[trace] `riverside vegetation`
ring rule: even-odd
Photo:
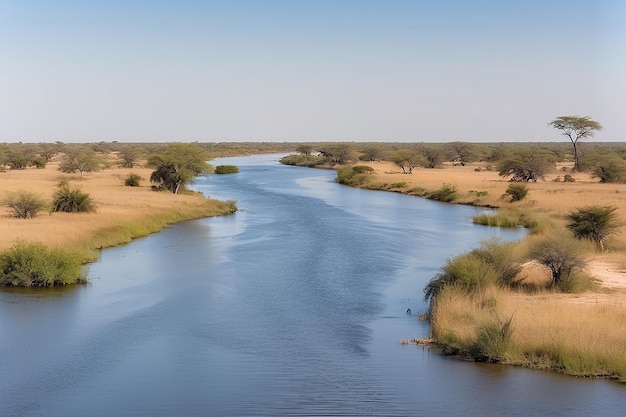
[[[516,243],[489,241],[468,252],[449,259],[424,290],[429,306],[432,338],[444,353],[477,360],[551,370],[577,376],[604,377],[626,382],[626,255],[626,239],[623,232],[626,209],[626,145],[613,143],[578,144],[575,159],[568,144],[545,143],[473,144],[460,142],[449,144],[350,144],[300,145],[294,154],[282,159],[285,164],[336,168],[338,183],[364,188],[404,193],[447,202],[497,208],[494,213],[474,217],[474,223],[492,226],[529,228],[528,238]],[[602,231],[593,230],[599,223]]]
[[[208,157],[205,147],[185,144],[123,145],[116,144],[66,145],[58,144],[0,144],[0,285],[23,286],[49,286],[87,282],[83,264],[96,260],[100,249],[126,243],[135,238],[159,231],[171,223],[204,217],[230,214],[237,210],[235,201],[221,202],[185,189],[185,185],[192,181],[193,177],[210,171],[211,167],[205,162]],[[160,169],[159,161],[167,165],[164,177],[153,178],[152,184],[141,185],[142,178],[149,178]],[[164,188],[177,193],[154,192]],[[146,164],[152,158],[153,165]]]

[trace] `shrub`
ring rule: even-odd
[[[0,253],[0,285],[17,286],[51,286],[86,282],[80,255],[76,252],[60,248],[51,249],[39,242],[31,243],[19,241],[10,248]]]
[[[336,182],[341,184],[355,186],[361,185],[367,182],[370,176],[374,171],[374,169],[368,166],[356,166],[352,167],[347,167],[341,168],[337,170],[337,175]]]
[[[427,198],[438,201],[445,202],[451,202],[455,200],[458,196],[457,189],[454,184],[444,184],[441,188],[435,191],[431,192],[427,194]]]
[[[279,163],[286,165],[298,166],[313,167],[323,164],[325,162],[325,158],[317,156],[311,155],[289,155],[280,159]]]
[[[90,212],[95,211],[95,205],[89,194],[83,192],[78,188],[71,189],[66,181],[62,181],[58,186],[58,190],[54,193],[52,207],[52,211],[57,212],[66,212],[70,213],[81,212]]]
[[[620,225],[619,221],[615,212],[617,207],[611,206],[595,206],[595,205],[576,209],[575,211],[571,212],[566,216],[569,221],[567,226],[574,234],[579,239],[586,239],[594,241],[598,243],[603,251],[604,247],[603,242],[608,235],[616,233]]]
[[[515,202],[523,200],[526,196],[528,192],[528,187],[523,184],[510,184],[504,194],[510,196],[510,201]]]
[[[498,280],[497,273],[494,268],[475,255],[470,253],[466,253],[452,259],[449,259],[436,276],[430,280],[424,290],[425,296],[425,300],[430,302],[431,306],[440,292],[447,286],[455,286],[469,293],[473,292],[490,284],[495,284]]]
[[[220,165],[215,167],[214,172],[216,174],[230,174],[237,173],[239,172],[239,168],[237,166],[233,165]]]
[[[616,155],[609,155],[598,161],[592,171],[593,177],[598,178],[601,183],[626,183],[626,161],[623,159]]]
[[[41,196],[29,191],[17,191],[8,193],[2,202],[8,206],[14,217],[26,219],[35,217],[37,213],[45,209],[47,205]]]
[[[127,186],[136,187],[140,185],[140,181],[144,179],[139,175],[134,173],[130,173],[126,178],[124,181],[125,186]]]
[[[582,249],[577,241],[570,237],[557,233],[539,239],[533,242],[529,254],[530,259],[537,262],[550,271],[551,275],[551,286],[563,289],[562,285],[570,276],[572,272],[582,270],[586,264],[583,254]]]
[[[503,285],[510,286],[514,285],[517,277],[522,268],[515,250],[516,242],[501,242],[497,237],[491,239],[482,241],[480,247],[469,252],[489,265],[494,268],[497,274],[499,283]]]
[[[575,182],[576,180],[569,174],[565,174],[563,180],[565,182]]]

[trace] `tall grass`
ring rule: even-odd
[[[448,352],[470,354],[475,351],[477,345],[484,344],[486,325],[493,336],[494,326],[502,322],[501,318],[513,317],[509,342],[499,345],[498,362],[557,371],[572,375],[615,378],[626,382],[626,356],[623,351],[626,338],[626,309],[623,305],[581,304],[572,303],[569,296],[564,295],[545,297],[529,296],[491,285],[469,296],[455,287],[449,287],[440,293],[434,306],[431,323],[433,334]]]

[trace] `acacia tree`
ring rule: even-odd
[[[528,154],[527,152],[521,151],[509,158],[499,161],[497,165],[499,171],[499,175],[505,177],[511,177],[510,181],[517,182],[535,182],[539,179],[544,179],[545,174],[554,169],[554,164],[555,160],[554,155],[549,152],[542,149],[537,149]]]
[[[549,125],[557,129],[561,130],[563,135],[567,136],[570,140],[572,144],[574,153],[574,171],[580,171],[580,167],[578,151],[578,147],[579,141],[585,138],[589,138],[594,136],[595,132],[601,130],[602,126],[597,122],[586,116],[582,117],[578,116],[560,116],[549,123]]]
[[[206,161],[209,159],[207,152],[200,147],[189,144],[177,143],[171,144],[160,153],[152,155],[148,158],[148,165],[157,169],[150,176],[150,182],[157,184],[157,188],[162,189],[166,189],[175,194],[179,193],[185,186],[193,181],[194,177],[207,173],[211,167]]]
[[[404,174],[412,174],[414,168],[418,166],[424,165],[425,158],[422,154],[415,150],[407,149],[400,149],[394,153],[391,157],[391,161],[393,162],[401,168]]]
[[[574,234],[578,239],[587,239],[597,242],[604,252],[604,240],[610,235],[616,233],[620,225],[618,218],[615,212],[617,208],[614,206],[599,206],[596,205],[579,208],[567,215],[569,222],[567,226]]]
[[[95,171],[99,169],[102,163],[102,158],[92,149],[85,146],[79,145],[77,146],[68,146],[64,151],[64,156],[59,165],[58,170],[67,173],[74,173],[78,171],[82,179],[83,173]]]

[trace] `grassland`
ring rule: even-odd
[[[453,351],[469,350],[477,339],[481,328],[488,324],[500,325],[512,316],[512,335],[499,360],[503,363],[557,371],[576,376],[603,377],[626,381],[626,251],[626,184],[602,184],[585,173],[573,174],[575,182],[554,181],[563,178],[564,169],[572,168],[566,164],[540,182],[526,184],[530,191],[524,200],[512,204],[504,194],[510,183],[484,164],[476,163],[459,166],[447,165],[440,169],[418,169],[409,175],[403,174],[392,162],[365,163],[376,170],[362,187],[426,196],[445,185],[455,185],[457,192],[455,203],[495,207],[514,216],[532,217],[536,234],[549,233],[565,227],[567,214],[575,208],[590,205],[608,205],[615,206],[623,224],[618,234],[611,236],[607,241],[608,252],[601,253],[590,243],[587,249],[587,272],[597,279],[598,285],[581,293],[567,294],[544,287],[549,277],[545,270],[529,264],[520,275],[526,285],[524,290],[515,291],[507,288],[490,287],[471,295],[450,288],[439,296],[431,314],[431,327],[435,340],[446,349]],[[523,254],[533,242],[532,236],[518,244],[518,251]]]
[[[78,174],[65,174],[57,171],[58,163],[53,160],[43,169],[31,168],[0,172],[0,197],[11,191],[27,190],[38,194],[50,202],[60,180],[68,180],[70,185],[90,194],[97,206],[96,213],[41,213],[33,219],[20,219],[12,217],[7,207],[0,207],[0,250],[10,247],[17,239],[40,242],[49,247],[63,247],[80,251],[86,262],[97,259],[99,249],[127,243],[134,238],[156,232],[175,222],[192,219],[232,213],[236,209],[233,203],[208,199],[197,193],[176,194],[152,191],[148,180],[153,169],[145,168],[112,168],[84,174],[82,180]],[[143,179],[138,187],[124,186],[124,179],[131,173],[139,174]]]

